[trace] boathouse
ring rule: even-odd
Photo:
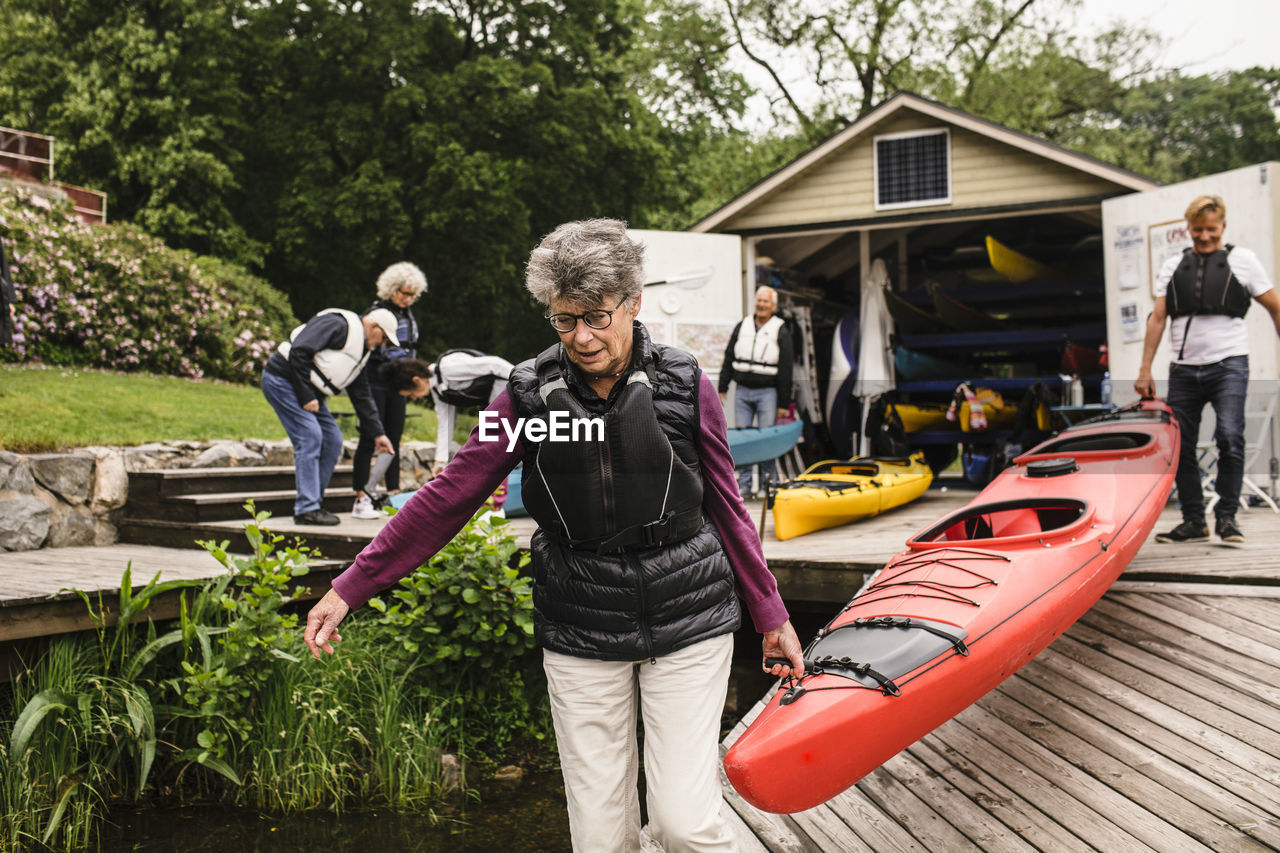
[[[811,324],[811,378],[836,449],[857,446],[838,431],[857,430],[855,417],[838,418],[841,407],[891,388],[907,403],[939,404],[949,401],[961,380],[996,392],[1011,414],[1021,397],[1038,382],[1057,396],[1059,404],[1101,405],[1104,373],[1110,373],[1116,403],[1132,399],[1144,324],[1152,304],[1151,281],[1162,257],[1190,243],[1180,218],[1188,200],[1204,191],[1222,193],[1238,211],[1227,236],[1258,251],[1275,272],[1278,196],[1266,164],[1171,186],[914,94],[898,93],[692,226],[690,232],[738,236],[744,277],[742,315],[755,284],[770,280],[786,290],[784,301]],[[1276,349],[1266,313],[1258,309],[1250,321],[1258,324],[1254,378],[1276,379]],[[924,429],[910,436],[914,447],[957,448],[954,432]],[[980,449],[1008,434],[991,428],[979,436],[960,436],[959,447]],[[1169,360],[1162,350],[1156,360],[1158,380]]]

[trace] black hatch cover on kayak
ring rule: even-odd
[[[865,617],[834,628],[819,636],[805,653],[806,668],[848,678],[868,687],[879,689],[889,695],[896,695],[899,691],[893,680],[947,653],[968,654],[964,641],[968,633],[956,626],[936,621],[902,616]]]

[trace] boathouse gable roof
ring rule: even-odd
[[[898,93],[691,227],[690,231],[748,233],[767,229],[900,218],[905,214],[1015,207],[1076,199],[1096,199],[1158,187],[1160,183],[1127,170],[913,94]],[[948,174],[946,198],[907,205],[876,204],[876,140],[907,138],[935,133],[946,148]]]

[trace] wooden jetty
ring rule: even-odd
[[[1112,590],[1059,640],[986,697],[882,766],[845,793],[812,810],[788,816],[764,814],[747,805],[725,781],[724,809],[744,851],[1280,850],[1280,528],[1271,512],[1257,508],[1239,514],[1245,545],[1147,543]],[[139,585],[160,570],[163,578],[214,576],[222,567],[202,551],[122,544],[103,549],[79,548],[0,554],[0,640],[89,627],[75,588],[113,593],[129,561]],[[778,543],[766,518],[763,547],[786,599],[840,605],[915,532],[973,497],[973,491],[932,489],[918,502],[863,522]],[[345,518],[340,531],[351,539],[372,538],[384,522]],[[333,563],[309,576],[316,596],[344,563]],[[763,698],[723,741],[726,749],[763,707]],[[285,517],[267,525],[279,533],[309,535]],[[233,539],[241,522],[217,522],[204,527]],[[853,749],[873,732],[854,732],[831,748]],[[512,527],[525,545],[533,522],[516,519]],[[1156,529],[1175,526],[1179,514],[1169,507]],[[759,520],[763,508],[756,501],[748,507]]]
[[[139,587],[160,571],[163,579],[213,577],[223,568],[193,542],[196,537],[233,540],[242,536],[242,520],[191,524],[198,531],[188,549],[122,543],[104,547],[78,547],[0,554],[0,642],[93,627],[75,589],[108,597],[118,591],[122,571],[132,562],[132,581]],[[763,550],[785,600],[821,606],[841,605],[848,600],[866,576],[902,548],[907,537],[974,497],[972,489],[934,489],[913,503],[877,517],[780,542],[772,534],[772,523],[759,500],[747,503],[754,519],[764,518]],[[1215,543],[1145,546],[1125,573],[1124,579],[1244,582],[1280,584],[1280,530],[1272,514],[1260,509],[1241,512],[1239,519],[1248,541],[1243,547],[1231,548]],[[345,545],[370,541],[386,522],[380,519],[358,520],[345,513],[341,526],[325,529],[295,525],[289,516],[269,520],[267,527],[290,538],[311,538],[324,550],[319,537],[326,534]],[[315,565],[309,579],[312,597],[323,593],[331,576],[346,566],[346,561],[328,560]],[[510,521],[520,547],[527,547],[535,526],[530,518],[516,518]],[[1179,516],[1172,506],[1166,510],[1157,529],[1175,526]],[[157,602],[157,619],[164,613],[164,600]]]
[[[1109,593],[1057,641],[987,696],[886,763],[846,792],[819,807],[793,815],[764,814],[743,801],[724,778],[725,810],[745,851],[1181,851],[1280,850],[1280,538],[1280,526],[1271,512],[1258,508],[1238,515],[1248,543],[1234,547],[1215,542],[1177,546],[1148,542]],[[726,751],[764,707],[771,694],[761,698],[722,742]],[[831,748],[854,749],[874,732],[850,732],[848,741]],[[1165,510],[1157,530],[1174,526],[1181,518],[1173,506]]]
[[[1121,581],[1067,633],[990,694],[824,805],[789,816],[765,814],[745,803],[725,781],[726,814],[754,840],[743,850],[792,851],[1240,851],[1280,849],[1280,586]],[[763,699],[723,741],[726,749],[764,706]],[[873,732],[850,732],[848,742],[831,746],[857,750],[859,738],[875,737]]]

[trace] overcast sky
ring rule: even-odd
[[[1149,28],[1163,36],[1166,41],[1164,64],[1183,67],[1186,74],[1201,74],[1230,69],[1242,69],[1257,65],[1268,67],[1280,66],[1280,0],[1124,0],[1123,4],[1110,0],[1084,0],[1082,20],[1093,30],[1101,29],[1100,25],[1117,17]]]

